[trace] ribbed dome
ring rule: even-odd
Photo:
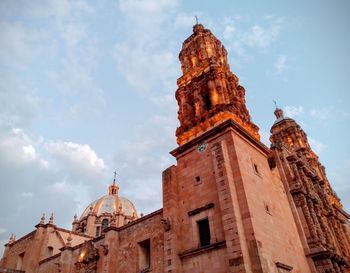
[[[119,196],[115,194],[110,194],[102,197],[88,205],[82,214],[80,218],[81,219],[87,216],[92,209],[92,213],[98,216],[102,215],[104,213],[108,213],[113,214],[113,212],[117,213],[121,209],[124,215],[129,216],[131,217],[136,215],[137,218],[137,213],[135,207],[131,201],[125,198]]]

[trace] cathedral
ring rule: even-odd
[[[88,205],[79,217],[75,215],[71,231],[56,226],[53,215],[46,219],[44,214],[33,231],[18,239],[12,236],[6,245],[0,264],[0,272],[21,273],[198,273],[350,273],[350,235],[349,214],[344,211],[339,199],[328,181],[324,167],[310,147],[306,134],[296,121],[285,116],[281,109],[275,108],[276,119],[271,128],[270,149],[260,141],[259,128],[252,121],[245,102],[245,89],[239,83],[238,77],[230,71],[226,49],[214,35],[200,24],[195,24],[191,35],[184,41],[179,57],[182,72],[175,95],[179,107],[178,116],[180,126],[176,129],[177,147],[169,153],[176,158],[176,164],[164,170],[162,177],[163,208],[146,215],[139,215],[131,201],[119,195],[118,181],[114,179],[105,195]]]

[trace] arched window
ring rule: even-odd
[[[102,224],[102,231],[103,231],[108,228],[108,225],[109,223],[108,219],[103,219]]]
[[[83,224],[82,222],[80,228],[82,233],[85,233],[86,229],[84,221]]]
[[[47,256],[50,257],[53,255],[53,250],[54,250],[52,246],[48,246],[47,251]]]

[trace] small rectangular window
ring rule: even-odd
[[[100,227],[98,227],[100,226],[96,227],[96,236],[97,238],[100,234]]]
[[[277,262],[276,265],[279,273],[288,273],[292,272],[293,267],[280,262]]]
[[[253,164],[255,173],[258,174],[259,174],[258,166],[255,164]]]
[[[148,239],[144,241],[138,243],[139,247],[139,269],[142,271],[146,272],[145,270],[149,269],[151,265],[150,244],[150,239]]]
[[[210,237],[211,239],[210,232],[208,217],[197,222],[199,232],[200,246],[202,247],[210,245]]]

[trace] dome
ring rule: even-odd
[[[93,214],[97,216],[101,216],[102,214],[107,213],[111,214],[119,212],[121,208],[121,210],[125,216],[129,216],[132,217],[136,215],[137,218],[137,213],[135,207],[131,201],[123,197],[121,197],[115,194],[110,194],[104,196],[93,202],[88,205],[82,214],[80,218],[81,219],[82,219],[87,216],[91,210]]]
[[[137,219],[138,217],[135,207],[131,201],[118,195],[119,188],[114,178],[113,184],[108,187],[108,194],[101,197],[88,205],[81,215],[79,221],[77,216],[74,217],[72,230],[75,232],[81,233],[96,237],[100,236],[109,227],[120,227],[129,223]]]

